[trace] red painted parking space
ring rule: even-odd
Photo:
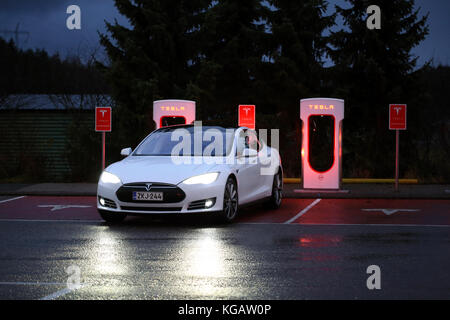
[[[354,199],[324,199],[293,223],[310,224],[394,224],[441,225],[450,225],[450,200],[396,200],[378,199],[374,200]]]
[[[20,219],[43,220],[100,220],[96,208],[96,197],[65,197],[43,196],[28,196],[23,198],[3,203],[0,204],[0,219]]]
[[[238,220],[239,222],[252,223],[283,223],[287,221],[293,217],[304,208],[310,204],[312,200],[310,199],[283,199],[282,206],[277,210],[272,210],[267,208],[263,205],[259,206],[245,208],[240,212]]]
[[[313,199],[284,199],[281,208],[277,210],[271,210],[262,205],[249,207],[242,210],[237,222],[246,223],[286,223],[309,224],[376,224],[399,225],[450,225],[450,200],[392,200],[336,199],[324,199],[318,202]],[[58,220],[100,220],[96,207],[96,197],[74,197],[28,196],[16,200],[0,203],[0,219]]]

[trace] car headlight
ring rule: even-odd
[[[213,173],[209,173],[196,176],[194,176],[183,181],[184,184],[190,184],[188,185],[197,184],[209,184],[213,182],[218,178],[219,174],[220,173],[217,172]]]
[[[120,178],[115,175],[105,171],[104,170],[100,177],[100,182],[105,183],[110,183],[114,184],[121,183],[121,182]]]

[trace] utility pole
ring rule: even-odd
[[[25,35],[27,36],[25,41],[24,42],[26,44],[30,36],[30,32],[26,31],[23,31],[19,30],[20,24],[21,23],[17,23],[15,30],[11,30],[3,29],[5,30],[0,30],[0,34],[8,35],[12,34],[13,36],[14,34],[15,44],[18,48],[19,44],[19,36],[21,35]]]

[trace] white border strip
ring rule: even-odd
[[[450,225],[436,225],[416,224],[322,224],[316,223],[318,224],[312,223],[305,223],[304,226],[372,226],[393,227],[437,227],[446,228],[450,227]]]
[[[301,217],[303,215],[313,207],[321,201],[321,199],[319,198],[314,201],[309,205],[297,214],[297,215],[285,222],[283,223],[285,224],[289,224]]]
[[[334,224],[324,223],[301,223],[297,224],[290,224],[288,225],[303,226],[355,226],[392,227],[429,227],[446,228],[450,228],[450,225],[444,225],[410,224],[360,224],[338,223]],[[3,222],[34,222],[49,223],[53,222],[64,223],[101,223],[105,221],[101,220],[40,220],[18,219],[0,219],[0,223]],[[282,225],[287,224],[282,222],[278,223],[274,222],[237,222],[233,225]],[[7,284],[5,283],[0,283],[0,284]]]
[[[429,227],[450,228],[450,225],[432,225],[410,224],[357,224],[339,223],[335,224],[323,223],[302,223],[298,224],[290,224],[288,225],[303,226],[369,226],[379,227],[377,226],[386,227]],[[36,220],[14,219],[0,219],[0,223],[3,222],[44,222],[75,223],[98,223],[105,222],[102,220]],[[287,223],[265,222],[236,222],[235,225],[282,225]]]
[[[297,224],[288,224],[294,226],[323,226],[327,227],[332,226],[355,226],[362,227],[366,226],[371,227],[379,227],[377,226],[384,227],[427,227],[446,228],[450,228],[450,225],[431,225],[409,224],[348,224],[340,223],[336,224],[322,223],[299,223]],[[236,224],[247,225],[283,225],[286,223],[263,222],[243,222]]]
[[[3,203],[15,200],[21,199],[27,197],[25,196],[21,196],[13,198],[10,199],[0,200],[0,203]]]

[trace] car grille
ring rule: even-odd
[[[128,184],[125,184],[118,189],[116,193],[117,198],[122,202],[137,203],[176,203],[181,201],[185,199],[185,193],[178,187],[176,185],[159,183],[151,183],[150,187],[147,191],[147,184],[150,184],[150,183],[132,183]],[[152,200],[148,201],[139,201],[133,200],[132,195],[134,191],[163,192],[163,201],[156,201]]]

